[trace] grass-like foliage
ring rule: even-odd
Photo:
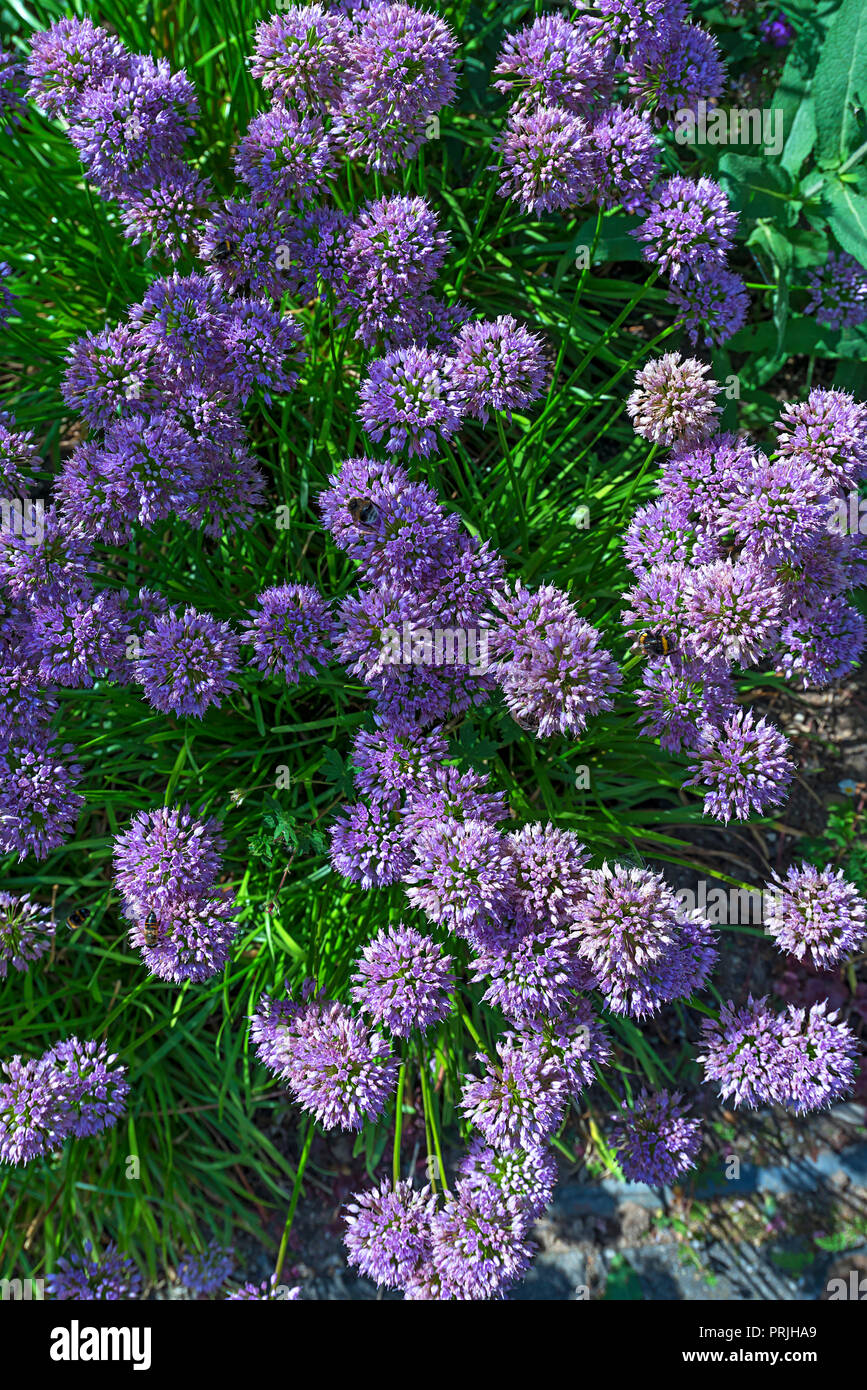
[[[386,1194],[353,1218],[349,1252],[363,1271],[419,1297],[492,1297],[523,1270],[525,1229],[503,1238],[504,1174],[459,1188],[444,1157],[487,1139],[501,1156],[533,1149],[528,1188],[545,1191],[548,1156],[575,1114],[596,1157],[614,1172],[666,1181],[677,1175],[652,1157],[657,1139],[688,1168],[699,1140],[669,1092],[715,1081],[735,1100],[805,1110],[847,1090],[854,1044],[823,1018],[786,1016],[776,1030],[790,1048],[826,1049],[828,1075],[795,1078],[779,1058],[742,1076],[725,1050],[771,1027],[762,1014],[730,1016],[709,975],[713,943],[699,932],[650,980],[643,962],[686,921],[659,873],[691,863],[690,828],[781,809],[793,770],[781,736],[764,724],[757,771],[737,712],[759,686],[827,684],[851,669],[863,637],[854,536],[840,542],[833,585],[817,559],[831,502],[858,492],[864,446],[834,435],[819,482],[773,432],[783,401],[829,391],[856,435],[865,422],[851,397],[867,357],[863,131],[836,79],[837,50],[867,57],[851,8],[797,0],[774,31],[775,7],[694,6],[698,58],[687,66],[662,4],[592,6],[579,58],[558,85],[515,59],[511,89],[502,45],[548,11],[523,3],[440,4],[429,9],[454,37],[455,89],[441,98],[419,36],[399,80],[422,85],[423,123],[385,115],[376,80],[400,43],[373,45],[357,102],[304,137],[300,166],[321,140],[329,157],[304,186],[293,164],[281,182],[244,136],[263,112],[306,110],[285,85],[307,70],[293,49],[277,88],[250,72],[258,25],[295,12],[224,0],[78,6],[9,0],[0,6],[4,45],[25,66],[36,36],[76,14],[190,79],[199,108],[179,159],[209,185],[176,238],[131,237],[128,213],[159,180],[156,124],[92,148],[104,114],[85,116],[80,87],[56,104],[22,96],[0,147],[1,283],[13,297],[0,319],[0,407],[39,447],[26,469],[28,491],[82,533],[93,570],[82,583],[110,600],[100,638],[75,675],[60,672],[39,606],[68,604],[76,583],[16,590],[16,560],[2,560],[4,668],[34,662],[62,760],[79,764],[82,805],[67,835],[17,850],[13,772],[24,719],[7,690],[9,770],[2,799],[3,892],[46,905],[56,929],[46,952],[0,979],[0,1060],[38,1058],[68,1037],[104,1041],[125,1069],[130,1092],[116,1124],[70,1132],[23,1164],[0,1165],[0,1271],[11,1279],[55,1273],[58,1259],[115,1242],[151,1283],[211,1238],[227,1246],[240,1229],[269,1242],[285,1220],[278,1273],[295,1211],[328,1178],[309,1163],[317,1100],[295,1106],[317,1066],[330,1084],[321,1033],[303,1043],[305,980],[362,1018],[353,984],[363,948],[402,922],[448,953],[447,1005],[421,1030],[392,1029],[386,1101],[361,1105],[355,1149]],[[474,556],[486,542],[500,565],[471,622],[490,628],[492,675],[471,702],[451,699],[414,731],[365,664],[387,621],[350,653],[351,596],[388,589],[365,548],[388,518],[388,487],[353,531],[339,477],[344,461],[365,458],[408,473],[429,505]],[[361,797],[356,735],[393,726],[411,752],[434,724],[445,742],[436,760],[506,798],[501,816],[479,813],[468,781],[456,797],[481,839],[549,823],[580,842],[582,883],[561,922],[554,899],[533,918],[511,879],[490,921],[473,900],[477,863],[455,904],[428,810],[405,842],[406,872],[357,869],[364,855],[335,847],[333,826]],[[138,814],[183,806],[218,822],[224,848],[202,903],[232,903],[238,927],[226,960],[200,978],[161,979],[144,940],[151,918],[171,938],[171,913],[119,877],[116,844]],[[135,610],[142,589],[179,614],[193,608],[240,636],[265,589],[306,585],[327,601],[338,649],[290,678],[260,670],[243,644],[225,691],[196,712],[163,690],[179,673],[152,652],[161,609]],[[152,417],[196,387],[212,390],[243,429],[250,461],[209,492],[183,452],[191,434],[171,436],[159,485],[131,502],[118,529],[96,523],[95,472],[123,467],[122,421]],[[424,294],[435,296],[441,325],[413,326],[412,247],[372,233],[405,297],[343,269],[299,268],[298,228],[314,209],[332,208],[343,234],[382,199],[425,199],[440,239]],[[675,453],[748,429],[754,450],[742,485],[714,473],[718,527],[679,493],[631,570],[623,539]],[[151,332],[144,400],[127,376],[102,420],[70,404],[69,353],[84,336],[129,323]],[[536,1126],[487,1119],[507,1032],[535,1026],[569,1078],[531,1097]],[[769,930],[797,955],[804,895],[817,894],[839,914],[829,959],[861,939],[862,901],[820,867],[818,883],[789,881]],[[454,342],[465,318],[519,333],[503,399],[472,400]],[[509,987],[528,990],[533,953],[563,951],[557,1007],[516,1008],[490,987],[505,949],[491,925],[538,939]],[[759,132],[735,145],[680,139],[681,115],[699,101],[785,111],[780,148]],[[435,1276],[372,1254],[380,1201],[439,1234]],[[443,412],[408,425],[374,388],[382,358],[413,346],[429,354],[414,406]],[[175,349],[251,296],[271,314],[217,363]],[[204,277],[191,326],[130,310],[172,275]],[[561,646],[560,685],[534,681],[555,647],[593,629],[605,672],[577,688]],[[683,708],[689,734],[641,719],[649,674],[683,671],[687,686],[652,708]],[[423,1132],[438,1216],[408,1198],[407,1124]],[[560,593],[570,615],[514,615],[514,586]],[[598,124],[616,104],[638,124],[606,166]],[[634,376],[669,351],[689,360],[681,396],[651,368],[637,403]],[[695,216],[671,231],[660,188],[688,179]],[[475,1283],[459,1284],[461,1241],[478,1226],[489,1233]],[[749,784],[743,793],[721,792],[714,750],[726,739]],[[641,1024],[663,1005],[677,1021],[679,1044],[660,1050]],[[424,628],[409,572],[391,609]],[[248,242],[222,210],[234,198],[259,218]],[[658,577],[669,560],[693,568],[694,588]],[[302,1012],[294,1020],[266,1013],[286,987]],[[577,76],[599,61],[599,90],[576,95]],[[294,340],[267,356],[280,316]],[[627,72],[603,72],[606,48],[624,55]],[[553,850],[533,889],[554,891]],[[0,1127],[12,1124],[8,1089],[0,1094]],[[186,890],[182,861],[164,899]],[[781,456],[798,476],[762,473]],[[558,1026],[581,1034],[559,1050]],[[538,111],[563,127],[558,144]],[[364,26],[364,6],[340,22]]]

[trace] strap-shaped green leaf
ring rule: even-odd
[[[817,150],[820,163],[825,167],[834,167],[842,163],[864,137],[859,134],[860,93],[867,91],[867,9],[862,0],[843,0],[820,55],[813,84],[813,96],[818,137]]]

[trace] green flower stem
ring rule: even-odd
[[[290,1203],[278,1253],[275,1269],[276,1278],[279,1283],[282,1272],[288,1244],[288,1240],[301,1191],[303,1175],[307,1164],[315,1132],[314,1122],[310,1120],[299,1161]]]
[[[406,1070],[406,1063],[404,1059],[400,1065],[397,1088],[395,1119],[395,1127],[393,1153],[393,1185],[395,1189],[400,1181],[400,1157],[402,1130],[403,1099]]]
[[[555,440],[553,444],[554,449],[561,447],[594,406],[620,379],[623,375],[637,365],[641,358],[647,355],[679,329],[681,325],[679,321],[664,330],[649,343],[641,346],[594,394],[581,408],[566,428]],[[579,458],[585,455],[625,408],[627,402],[623,400],[618,402],[617,407],[612,417],[592,439]],[[582,431],[581,438],[586,431]]]
[[[629,506],[636,491],[659,450],[659,445],[654,443],[648,452],[637,475],[634,479],[627,495],[619,510],[616,519],[609,524],[604,542],[597,553],[584,582],[589,587],[594,574],[603,555],[607,550],[611,540],[616,531],[622,528],[624,516],[628,514]]]
[[[437,1174],[444,1192],[448,1192],[448,1184],[446,1178],[436,1117],[427,1069],[427,1061],[421,1044],[419,1041],[418,1052],[420,1077],[428,1147],[428,1160],[430,1160],[432,1135],[437,1167]],[[434,1175],[430,1173],[432,1190],[436,1193],[436,1183]]]
[[[547,405],[525,436],[523,441],[522,454],[526,451],[528,444],[547,422],[557,405],[560,398],[577,382],[584,370],[601,348],[607,344],[634,308],[649,291],[657,279],[659,272],[655,270],[645,284],[640,287],[630,298],[615,320],[607,328],[599,339],[595,340],[577,367],[573,370],[556,399]],[[596,392],[587,405],[588,410],[602,392],[610,383]],[[626,368],[622,368],[612,380],[616,380]],[[644,346],[639,354],[648,351],[648,347]]]
[[[467,270],[474,257],[478,243],[482,227],[490,209],[497,186],[497,180],[495,176],[489,183],[482,207],[471,237],[468,249],[457,276],[454,289],[454,300],[458,300]]]
[[[588,265],[581,270],[574,294],[565,330],[562,335],[546,405],[550,403],[555,393],[556,384],[562,365],[572,328],[575,313],[586,280],[593,262],[600,238],[603,213],[601,207],[598,211],[592,246]]]
[[[496,416],[497,428],[500,445],[504,455],[512,489],[515,499],[521,530],[523,550],[525,558],[529,555],[529,534],[524,501],[514,466],[511,451],[506,437],[501,414],[498,412]]]

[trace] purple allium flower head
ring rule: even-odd
[[[345,47],[348,37],[348,26],[345,16],[327,10],[323,4],[289,5],[280,13],[260,22],[256,29],[253,54],[250,60],[251,72],[278,101],[303,111],[325,111],[338,99],[345,70]]]
[[[548,370],[543,342],[508,314],[494,320],[464,324],[455,338],[449,367],[452,398],[460,412],[486,423],[491,410],[503,412],[510,420],[512,411],[521,409],[542,394]]]
[[[721,521],[722,506],[734,493],[740,482],[752,476],[757,466],[757,455],[749,443],[729,433],[724,433],[712,437],[700,445],[674,451],[666,462],[659,483],[664,499],[675,509],[679,526],[688,523],[695,536],[691,559],[694,564],[722,557],[720,542],[726,532]]]
[[[122,324],[112,329],[105,328],[95,333],[87,333],[75,340],[67,356],[67,368],[62,387],[64,400],[70,408],[82,414],[93,429],[106,429],[122,415],[130,415],[149,408],[157,397],[151,378],[154,367],[153,354],[137,332]]]
[[[601,32],[621,42],[639,40],[645,33],[659,31],[666,23],[683,22],[688,12],[686,0],[575,0],[575,7],[580,13],[587,9],[592,10],[601,22],[599,26]]]
[[[451,622],[467,629],[468,646],[474,631],[479,642],[486,628],[479,618],[492,604],[496,590],[502,587],[505,570],[504,558],[487,541],[479,542],[475,537],[461,534],[450,564],[437,582],[437,592],[443,614],[448,616]]]
[[[197,485],[196,504],[184,509],[182,515],[212,538],[219,540],[251,527],[255,523],[257,510],[264,505],[266,483],[262,471],[246,446],[230,447],[222,456],[211,458],[205,457]]]
[[[435,1268],[431,1260],[422,1266],[406,1286],[404,1295],[405,1301],[452,1301],[460,1299],[464,1296]]]
[[[393,801],[396,796],[412,794],[417,795],[433,789],[437,771],[448,753],[448,740],[437,731],[414,737],[396,732],[386,725],[372,730],[360,730],[353,739],[352,754],[356,784],[360,792],[373,800]]]
[[[481,821],[458,821],[451,819],[422,825],[412,846],[416,860],[404,875],[409,903],[427,913],[431,920],[473,940],[483,939],[491,927],[500,925],[508,913],[514,882],[513,869],[503,837],[495,828]]]
[[[704,1065],[705,1080],[718,1082],[721,1098],[736,1106],[760,1107],[766,1104],[780,1104],[798,1114],[821,1108],[846,1095],[853,1085],[858,1044],[850,1029],[828,1010],[827,1001],[815,1004],[809,1010],[789,1005],[783,1014],[776,1014],[765,998],[755,999],[750,995],[747,1005],[737,1009],[733,1003],[723,1004],[718,1020],[703,1020],[704,1053],[696,1059]]]
[[[369,537],[349,511],[348,504],[352,499],[369,498],[379,509],[384,506],[391,508],[411,484],[410,476],[405,469],[391,460],[384,462],[365,457],[356,457],[345,460],[339,471],[329,478],[330,487],[320,494],[318,503],[325,527],[333,534],[336,544],[362,560]],[[435,494],[428,489],[419,495],[424,501],[425,511],[432,516],[437,516],[437,503]]]
[[[460,516],[446,511],[431,488],[421,483],[410,484],[403,472],[392,464],[372,465],[366,460],[348,460],[338,477],[332,478],[333,487],[321,495],[320,503],[326,523],[338,544],[360,563],[366,583],[415,592],[425,605],[448,619],[443,626],[476,627],[496,584],[500,582],[504,566],[500,556],[462,531]],[[358,503],[365,499],[373,510],[362,526]]]
[[[686,599],[686,621],[689,631],[691,653],[706,661],[717,656],[745,667],[757,664],[774,647],[782,621],[782,593],[769,570],[752,561],[742,560],[734,561],[720,560],[695,568],[690,575]]]
[[[7,739],[15,739],[25,732],[32,732],[46,728],[57,709],[57,702],[53,694],[41,687],[36,674],[31,665],[22,661],[20,647],[10,647],[6,652],[2,653],[3,639],[0,640],[0,724]]]
[[[67,523],[54,508],[43,510],[42,506],[23,501],[20,523],[8,528],[0,527],[0,583],[12,597],[32,600],[37,596],[44,600],[55,599],[88,586],[90,573],[97,567],[92,554],[92,543],[85,535],[81,526],[73,522]]]
[[[108,456],[101,470],[108,481],[121,478],[127,485],[133,514],[129,517],[147,527],[196,502],[203,460],[203,452],[172,410],[120,420],[109,428],[105,438],[105,451]],[[114,491],[119,502],[120,481]]]
[[[506,846],[513,859],[516,879],[515,901],[520,919],[527,924],[563,926],[574,918],[576,907],[586,891],[589,854],[575,832],[558,829],[554,825],[533,822],[506,836]]]
[[[29,628],[22,649],[29,657],[40,680],[47,684],[76,688],[89,688],[100,678],[124,679],[127,671],[126,652],[129,630],[121,596],[114,591],[105,590],[98,594],[71,595],[66,601],[36,599],[31,607]]]
[[[624,595],[629,605],[621,615],[624,627],[636,638],[642,630],[662,631],[670,639],[675,639],[679,649],[683,652],[686,634],[686,602],[691,574],[689,567],[684,562],[662,562],[650,569],[639,571],[637,581]]]
[[[74,112],[84,92],[99,87],[106,79],[129,71],[130,56],[119,39],[86,19],[60,19],[44,31],[34,32],[31,42],[31,53],[27,68],[30,77],[29,96],[51,116],[68,115]]]
[[[406,472],[392,463],[381,464],[365,459],[349,459],[331,480],[332,487],[320,495],[320,506],[326,524],[337,544],[360,563],[366,582],[425,591],[439,589],[456,566],[461,535],[460,517],[444,510],[433,490],[425,484],[410,483]],[[361,525],[357,503],[363,499],[371,503],[375,516]]]
[[[830,1010],[826,1000],[807,1009],[788,1006],[785,1017],[786,1046],[787,1062],[793,1057],[797,1060],[788,1077],[781,1103],[798,1115],[826,1107],[849,1094],[853,1088],[861,1047],[851,1029],[839,1019],[839,1014]]]
[[[19,1056],[0,1066],[8,1078],[0,1083],[0,1156],[5,1161],[16,1163],[26,1162],[37,1155],[56,1151],[68,1136],[83,1137],[94,1134],[114,1125],[124,1110],[129,1088],[124,1067],[114,1065],[118,1060],[115,1054],[109,1054],[105,1043],[83,1042],[73,1037],[44,1052],[41,1058],[23,1062]]]
[[[348,295],[345,278],[348,264],[348,248],[354,220],[346,213],[326,206],[307,209],[280,226],[279,244],[276,251],[276,264],[284,277],[286,285],[303,300],[313,299],[323,290],[332,292],[342,310],[347,309]],[[258,207],[258,215],[262,216],[262,208]],[[273,212],[270,219],[274,223]]]
[[[699,100],[709,101],[720,96],[725,88],[725,69],[717,42],[710,32],[696,25],[664,19],[660,25],[644,32],[631,50],[626,63],[626,76],[631,93],[637,99],[663,112],[674,113],[687,109],[696,110]]]
[[[5,490],[4,495],[17,494],[24,496],[32,485],[25,475],[23,470],[33,470],[39,467],[39,452],[34,440],[33,431],[17,429],[13,416],[7,413],[0,413],[0,484]]]
[[[473,318],[473,314],[469,307],[461,301],[451,304],[425,293],[412,304],[412,339],[443,351],[452,348],[454,339],[460,329]],[[395,347],[407,345],[403,343],[394,343]]]
[[[624,551],[630,570],[639,575],[645,570],[652,570],[659,564],[683,564],[689,557],[687,532],[690,528],[688,511],[666,498],[637,509],[624,537]]]
[[[524,727],[532,728],[538,737],[583,732],[589,717],[613,707],[613,695],[621,683],[621,675],[609,652],[600,647],[601,633],[580,617],[565,592],[547,584],[532,592],[518,583],[513,589],[503,589],[495,599],[499,615],[491,634],[490,647],[497,677],[511,715]]]
[[[432,771],[429,786],[408,791],[403,816],[404,833],[408,841],[414,841],[422,827],[438,821],[482,821],[494,826],[506,819],[508,812],[505,795],[499,790],[488,790],[491,780],[485,775],[469,770],[463,773],[454,767],[438,767]]]
[[[455,52],[458,43],[448,23],[435,13],[388,1],[371,6],[362,6],[350,16],[356,24],[340,63],[345,67],[345,79],[333,127],[344,153],[351,159],[363,159],[368,169],[390,170],[413,157],[429,137],[439,111],[453,100],[456,92]]]
[[[622,205],[627,213],[646,209],[650,189],[657,176],[659,149],[649,117],[619,105],[614,105],[601,112],[593,121],[589,133],[595,199],[603,209]]]
[[[692,660],[675,651],[665,660],[645,663],[642,673],[643,688],[636,693],[635,700],[641,711],[641,732],[646,736],[659,738],[661,747],[670,752],[678,752],[695,748],[700,740],[702,728],[707,724],[715,725],[736,709],[735,690],[727,664],[719,660]]]
[[[86,501],[85,518],[91,535],[128,539],[134,521],[151,530],[155,523],[198,505],[208,449],[197,443],[171,410],[124,419],[109,427],[102,451],[88,442],[79,446],[61,491],[61,501],[72,519],[75,515],[75,503]]]
[[[674,1184],[695,1165],[696,1156],[701,1146],[701,1129],[699,1121],[686,1116],[681,1093],[662,1090],[652,1093],[643,1088],[632,1106],[625,1103],[612,1117],[611,1141],[627,1182],[639,1182],[658,1187]]]
[[[316,116],[301,116],[286,107],[278,106],[255,117],[239,143],[235,163],[239,178],[248,184],[256,198],[272,200],[278,207],[290,202],[301,204],[324,192],[334,171],[332,152],[321,120]]]
[[[733,478],[718,514],[719,524],[743,550],[743,557],[758,558],[761,562],[782,565],[796,561],[825,535],[828,529],[830,501],[823,477],[804,459],[780,458],[769,460],[758,454],[751,470]]]
[[[812,390],[805,401],[785,404],[775,428],[778,435],[777,447],[780,454],[789,459],[807,464],[824,477],[833,489],[851,489],[867,472],[867,404],[858,402],[846,391],[820,388]]]
[[[235,1267],[234,1249],[225,1249],[217,1240],[213,1240],[201,1251],[192,1251],[185,1254],[178,1263],[177,1278],[179,1284],[195,1294],[205,1295],[217,1293],[232,1275]]]
[[[379,1285],[391,1288],[401,1288],[414,1277],[431,1257],[431,1226],[437,1203],[428,1186],[416,1191],[410,1181],[399,1181],[393,1189],[388,1179],[383,1179],[379,1187],[354,1194],[346,1208],[346,1233],[344,1237],[350,1263],[356,1266],[362,1275]]]
[[[593,1063],[605,1061],[609,1048],[585,1001],[578,1000],[570,1013],[553,1022],[526,1019],[516,1031],[504,1034],[498,1043],[496,1059],[484,1058],[486,1074],[482,1079],[465,1078],[460,1108],[493,1148],[506,1152],[518,1148],[531,1149],[543,1144],[561,1123],[570,1096],[575,1096],[594,1079]]]
[[[693,345],[701,341],[707,346],[723,344],[743,327],[746,322],[750,301],[743,277],[717,265],[702,264],[697,268],[685,271],[669,287],[667,298],[674,305],[683,321],[688,338]]]
[[[579,114],[587,114],[598,96],[608,94],[613,87],[614,73],[613,53],[609,45],[600,41],[589,20],[579,16],[573,18],[554,12],[538,16],[533,22],[506,36],[494,71],[496,78],[492,86],[510,98],[514,110],[529,111],[540,105],[558,106]]]
[[[387,886],[400,880],[408,870],[412,861],[411,851],[406,844],[400,812],[393,800],[380,799],[369,808],[363,802],[344,809],[332,825],[330,833],[330,858],[337,872],[366,889]]]
[[[358,676],[369,685],[386,675],[390,668],[411,666],[411,652],[404,654],[409,645],[403,638],[418,631],[430,636],[428,623],[433,616],[423,596],[397,585],[382,585],[375,589],[363,589],[346,597],[339,607],[339,627],[336,643],[337,655],[350,674]],[[434,654],[424,650],[422,654],[425,662]]]
[[[63,1094],[55,1071],[47,1058],[24,1059],[18,1055],[0,1064],[0,1162],[15,1165],[24,1164],[36,1157],[59,1150],[69,1134],[70,1115],[63,1102]]]
[[[239,908],[234,895],[216,890],[197,891],[194,886],[190,892],[179,888],[156,910],[158,939],[156,946],[148,946],[144,929],[145,905],[141,899],[131,905],[137,917],[130,931],[130,943],[141,950],[142,959],[156,978],[179,984],[189,981],[198,982],[211,978],[222,970],[230,956],[232,943],[237,932]]]
[[[568,929],[541,925],[527,930],[511,929],[481,948],[473,965],[471,978],[477,981],[491,980],[482,998],[498,1008],[512,1021],[535,1016],[553,1018],[564,1012],[576,991],[593,985],[592,974],[579,956],[576,938]]]
[[[799,689],[823,688],[853,673],[867,641],[867,625],[861,612],[842,597],[824,594],[813,602],[800,607],[794,616],[783,625],[775,658],[777,671]]]
[[[391,352],[370,364],[368,377],[361,385],[358,415],[366,431],[377,442],[384,441],[388,453],[407,452],[426,456],[439,451],[442,441],[450,439],[460,427],[460,416],[454,406],[449,390],[449,375],[444,357],[424,348],[411,347]]]
[[[832,252],[824,265],[816,268],[808,274],[807,282],[812,296],[804,312],[816,315],[819,323],[832,329],[857,326],[867,318],[867,273],[858,261],[847,253],[836,254]]]
[[[130,306],[129,322],[139,342],[155,351],[168,377],[178,378],[184,383],[193,384],[212,363],[225,306],[210,280],[201,274],[182,276],[176,274],[154,281],[148,288],[141,302]]]
[[[428,572],[409,585],[385,583],[347,598],[341,606],[341,632],[338,644],[347,669],[388,694],[386,686],[399,693],[401,687],[459,687],[493,689],[493,681],[485,675],[488,667],[488,623],[480,611],[488,592],[488,579],[499,574],[499,565],[490,565],[490,559],[497,560],[482,548],[464,545],[461,536],[451,558],[454,562],[451,574],[446,567],[450,558],[440,543],[437,563],[429,553],[429,564],[419,568]],[[382,718],[390,718],[383,708]]]
[[[56,1262],[56,1269],[46,1275],[46,1291],[51,1299],[79,1301],[131,1301],[141,1299],[143,1293],[141,1276],[131,1257],[121,1253],[114,1243],[109,1243],[98,1258],[94,1258],[92,1244],[89,1240],[84,1243],[83,1253],[59,1258]]]
[[[15,127],[20,125],[20,114],[28,109],[24,94],[27,85],[25,68],[19,61],[16,52],[13,48],[0,45],[0,133],[10,135]]]
[[[757,719],[751,710],[740,708],[716,726],[707,725],[703,728],[695,759],[689,770],[694,774],[683,782],[684,786],[705,785],[704,814],[727,823],[733,817],[740,820],[746,820],[754,809],[760,813],[779,807],[785,799],[794,772],[785,736],[771,723],[762,717]]]
[[[220,705],[223,696],[238,687],[234,677],[239,668],[239,640],[227,623],[187,607],[179,617],[172,613],[157,619],[142,639],[140,656],[135,665],[136,678],[142,685],[145,697],[156,710],[181,716],[201,718],[211,705]]]
[[[542,105],[529,111],[513,110],[501,135],[495,138],[492,147],[501,159],[501,167],[493,164],[490,169],[499,170],[499,196],[515,200],[526,213],[540,214],[574,209],[591,200],[594,186],[593,146],[586,120],[560,106]]]
[[[183,257],[197,254],[201,226],[216,199],[212,186],[181,160],[174,157],[149,170],[147,185],[140,190],[132,190],[125,196],[121,210],[121,220],[126,234],[134,244],[149,243],[149,254],[160,253],[175,262]]]
[[[89,439],[78,445],[65,461],[55,484],[55,503],[65,528],[78,527],[91,541],[96,540],[114,544],[128,540],[139,514],[139,496],[127,466],[127,457],[111,453]]]
[[[291,256],[287,243],[289,235],[284,217],[265,201],[228,200],[206,221],[199,238],[199,255],[206,263],[206,276],[215,294],[214,302],[218,309],[226,307],[224,297],[240,292],[255,297],[269,296],[279,300],[285,291],[297,287],[298,276],[292,267]]]
[[[84,803],[84,797],[74,790],[82,770],[76,763],[64,763],[59,756],[72,753],[72,745],[57,746],[44,731],[21,731],[0,752],[0,854],[17,853],[20,860],[29,852],[43,860],[50,850],[62,844],[73,832],[78,815]]]
[[[766,887],[764,895],[766,929],[781,951],[788,952],[817,970],[831,970],[861,946],[867,932],[867,904],[855,886],[846,880],[841,869],[817,869],[808,863],[790,868],[784,878],[772,880]]]
[[[258,1012],[252,1016],[251,1037],[261,1062],[285,1081],[294,1100],[310,1112],[324,1128],[360,1129],[365,1120],[375,1120],[381,1115],[395,1087],[398,1069],[383,1035],[370,1029],[344,1005],[331,1002],[305,987],[305,997],[300,1005],[263,996]]]
[[[376,715],[402,733],[414,733],[431,725],[442,724],[454,719],[473,706],[489,702],[494,689],[493,681],[472,666],[446,665],[440,667],[422,666],[407,668],[391,667],[376,683],[371,693],[376,702]]]
[[[245,300],[235,302],[225,317],[221,328],[219,378],[220,383],[227,393],[245,403],[255,390],[261,391],[265,401],[270,403],[273,393],[284,394],[293,390],[298,378],[297,367],[303,358],[297,347],[303,340],[303,330],[294,318],[285,316],[263,301]]]
[[[721,408],[715,399],[721,389],[713,379],[708,379],[710,367],[694,358],[682,358],[679,352],[671,352],[651,361],[635,374],[635,388],[627,400],[627,409],[636,434],[657,444],[668,447],[674,445],[688,446],[700,443],[717,431],[717,417]]]
[[[103,195],[116,196],[138,187],[151,170],[166,160],[179,156],[192,128],[190,122],[198,112],[195,90],[184,71],[172,72],[168,60],[134,53],[127,60],[124,72],[107,77],[98,87],[85,87],[74,109],[68,137],[76,149],[89,178],[99,186]]]
[[[787,47],[795,37],[795,32],[782,12],[778,11],[776,15],[766,15],[759,24],[759,33],[764,42],[768,43],[775,47]]]
[[[0,327],[9,322],[12,315],[12,306],[18,298],[8,287],[6,281],[13,276],[13,270],[8,262],[0,261]]]
[[[383,1026],[396,1037],[408,1037],[416,1029],[423,1031],[448,1016],[451,1010],[449,994],[455,985],[451,958],[446,956],[438,944],[415,929],[400,924],[382,930],[365,946],[358,959],[351,996],[377,1026]]]
[[[204,818],[195,814],[187,804],[177,808],[163,807],[153,811],[136,813],[127,829],[114,840],[115,883],[127,904],[131,904],[139,914],[153,910],[159,913],[178,894],[197,894],[213,887],[221,868],[221,855],[226,846],[216,817]]]
[[[525,1273],[531,1261],[534,1247],[528,1238],[528,1220],[525,1215],[511,1212],[502,1196],[493,1185],[479,1187],[460,1179],[453,1194],[447,1195],[443,1209],[434,1216],[431,1226],[434,1265],[444,1282],[462,1299],[479,1301],[498,1297]]]
[[[34,901],[28,893],[18,896],[0,891],[0,978],[6,978],[9,966],[19,972],[28,972],[31,963],[40,959],[51,947],[55,932],[55,926],[50,908]]]
[[[461,1161],[457,1170],[467,1187],[485,1187],[492,1184],[498,1191],[509,1211],[532,1221],[541,1216],[551,1202],[558,1175],[557,1162],[552,1149],[540,1146],[526,1150],[520,1149],[502,1152],[488,1146],[481,1140],[474,1138],[467,1154]]]
[[[737,218],[719,184],[704,176],[696,180],[677,175],[659,184],[652,197],[649,214],[633,234],[644,246],[643,257],[648,262],[676,278],[684,271],[707,265],[722,265],[732,245]]]
[[[687,996],[701,986],[715,957],[710,930],[700,920],[686,919],[675,893],[666,885],[661,875],[648,870],[605,865],[591,873],[587,893],[577,910],[575,928],[578,954],[588,963],[611,1011],[639,1018],[655,1013],[664,1002]]]
[[[305,676],[315,675],[317,665],[327,665],[331,659],[331,645],[336,629],[329,601],[323,598],[314,587],[306,585],[280,585],[263,590],[257,597],[258,609],[250,610],[249,621],[242,633],[242,640],[255,650],[254,664],[267,675],[280,675],[290,684],[295,684]]]
[[[225,1301],[300,1301],[300,1286],[289,1287],[278,1283],[278,1278],[277,1274],[272,1274],[269,1279],[258,1284],[247,1282],[238,1289],[227,1294]]]
[[[422,197],[394,196],[365,204],[350,226],[343,262],[346,284],[338,293],[343,314],[357,313],[360,319],[357,335],[369,346],[373,346],[378,336],[390,331],[390,319],[404,315],[408,306],[428,291],[443,264],[449,243],[448,235],[439,225],[437,215]]]
[[[192,437],[204,460],[222,460],[230,450],[243,448],[245,440],[244,429],[237,403],[228,401],[217,386],[210,383],[186,385],[180,395],[174,393],[173,406],[179,418]]]
[[[783,1041],[784,1029],[782,1019],[768,1006],[766,998],[756,1000],[750,995],[747,1005],[738,1007],[731,1003],[722,1005],[719,1020],[702,1020],[704,1052],[696,1059],[704,1065],[705,1080],[719,1082],[720,1097],[730,1103],[755,1107],[774,1102],[782,1092],[787,1082]]]
[[[124,1066],[118,1064],[117,1054],[110,1054],[106,1042],[84,1041],[72,1036],[45,1052],[42,1060],[51,1068],[60,1093],[70,1135],[79,1138],[95,1134],[115,1125],[125,1110],[130,1087]]]

